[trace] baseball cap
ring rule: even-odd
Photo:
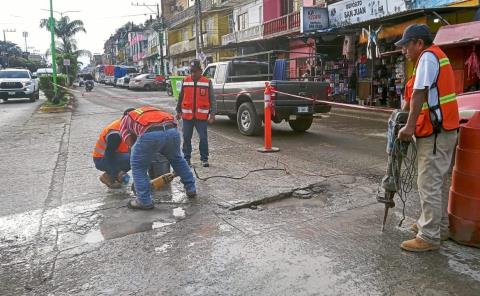
[[[427,25],[421,24],[413,24],[406,28],[403,34],[403,35],[402,39],[396,42],[394,46],[400,47],[405,46],[409,41],[419,39],[423,39],[423,38],[431,41],[432,40],[432,36],[430,30]]]
[[[195,59],[190,62],[190,71],[199,70],[203,69],[201,68],[201,64],[200,60],[196,59]]]

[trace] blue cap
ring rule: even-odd
[[[409,41],[414,40],[420,39],[432,41],[433,39],[430,30],[427,25],[421,24],[413,24],[406,28],[403,34],[403,38],[395,43],[396,47],[401,47],[406,45]]]

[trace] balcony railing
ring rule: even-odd
[[[193,18],[195,14],[195,7],[191,6],[175,14],[169,18],[165,20],[165,25],[170,28],[176,27],[177,26]],[[212,9],[213,8],[217,8],[224,5],[221,0],[201,0],[201,8],[202,12],[206,12]]]
[[[252,27],[239,31],[235,32],[222,36],[222,45],[226,45],[230,43],[237,43],[254,40],[261,39],[263,35],[263,27],[262,25],[259,25]]]
[[[170,46],[169,51],[170,49],[170,56],[173,56],[188,52],[195,51],[196,49],[196,41],[194,37],[193,39],[179,42],[174,44]],[[204,46],[206,47],[210,47],[218,45],[214,40],[215,40],[214,35],[210,34],[204,33],[203,37],[204,41]]]
[[[264,38],[270,38],[288,34],[299,30],[300,26],[300,12],[294,12],[283,16],[269,21],[263,24],[263,34]]]

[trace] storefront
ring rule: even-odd
[[[330,23],[336,27],[337,36],[344,35],[342,50],[343,60],[327,60],[324,64],[325,81],[330,82],[335,100],[348,102],[350,94],[354,95],[359,104],[396,108],[400,107],[405,83],[411,77],[414,65],[405,59],[401,51],[393,44],[402,37],[404,29],[413,24],[425,24],[430,27],[433,34],[441,27],[447,23],[459,23],[468,22],[473,20],[476,7],[464,8],[445,7],[430,9],[418,9],[406,6],[406,1],[361,1],[362,2],[348,0],[339,2],[329,6]],[[365,7],[369,7],[371,13],[365,13]],[[428,7],[428,1],[422,1],[423,5]],[[398,9],[403,7],[410,10],[404,11]],[[464,58],[465,54],[456,52]],[[328,70],[333,73],[328,75]]]

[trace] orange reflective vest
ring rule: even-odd
[[[459,115],[455,89],[455,79],[453,69],[447,56],[438,46],[432,45],[421,53],[430,52],[434,54],[439,62],[440,68],[439,74],[436,81],[429,90],[436,88],[438,92],[437,104],[431,105],[428,103],[428,99],[423,103],[421,112],[417,120],[415,135],[417,138],[428,137],[432,135],[440,133],[442,128],[447,131],[455,130],[459,128]],[[414,75],[406,86],[405,97],[407,100],[412,97],[416,70],[418,66],[418,61],[414,71]],[[441,119],[438,118],[436,110],[440,110],[441,115]]]
[[[94,152],[93,150],[92,156],[95,157],[102,157],[104,156],[107,145],[107,140],[106,140],[108,136],[109,135],[113,133],[120,135],[120,130],[121,120],[119,119],[114,121],[113,122],[103,129],[95,145]],[[128,153],[129,149],[125,142],[122,139],[121,142],[116,151],[118,153]]]
[[[209,88],[210,84],[210,80],[203,76],[196,82],[196,87],[191,75],[184,78],[182,87],[183,89],[183,95],[181,107],[182,113],[182,118],[186,120],[190,120],[194,119],[201,120],[207,120],[209,116],[210,110]]]
[[[154,107],[144,106],[131,111],[128,114],[133,120],[144,126],[148,126],[154,124],[169,122],[174,122],[174,117],[170,113],[164,112]]]

